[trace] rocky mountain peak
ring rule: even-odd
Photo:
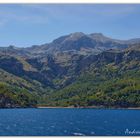
[[[93,33],[88,35],[90,36],[90,37],[95,40],[103,42],[106,41],[113,40],[110,38],[105,36],[101,33]]]
[[[74,32],[76,33],[72,33],[69,35],[69,39],[75,40],[87,35],[83,34],[85,33],[79,32]]]

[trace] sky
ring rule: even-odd
[[[19,47],[29,47],[33,45],[38,45],[51,42],[53,40],[61,36],[69,34],[75,32],[83,32],[87,34],[94,33],[102,33],[106,36],[117,39],[123,39],[140,38],[140,4],[135,5],[133,4],[121,4],[123,5],[115,4],[74,4],[0,4],[0,46],[6,46],[13,45]]]

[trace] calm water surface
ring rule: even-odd
[[[95,109],[0,109],[0,135],[3,136],[58,136],[106,136],[135,135],[133,136],[139,135],[140,137],[140,110],[129,110]],[[132,132],[130,135],[130,131]]]

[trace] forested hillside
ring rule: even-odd
[[[86,35],[82,33],[75,33],[61,37],[53,41],[52,43],[39,46],[33,46],[29,48],[17,48],[13,46],[5,47],[0,47],[0,107],[26,107],[47,106],[62,106],[85,107],[140,107],[140,44],[137,39],[136,44],[134,40],[122,41],[108,38],[101,34],[94,34]]]

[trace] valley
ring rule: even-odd
[[[112,39],[100,33],[86,34],[80,32],[76,32],[65,36],[60,37],[49,43],[41,45],[35,45],[28,48],[19,48],[14,46],[4,47],[0,47],[0,108],[27,107],[48,106],[55,107],[91,107],[93,106],[109,108],[113,107],[118,108],[140,107],[140,39],[122,40]]]

